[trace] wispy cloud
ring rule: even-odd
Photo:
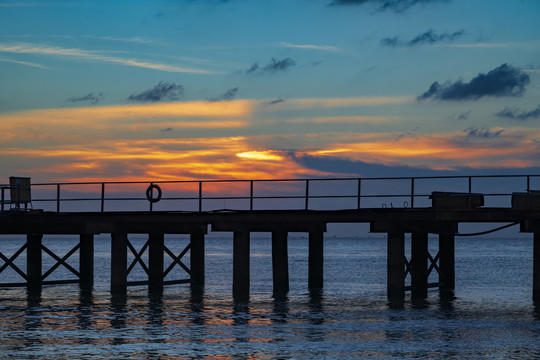
[[[412,47],[425,44],[432,45],[441,42],[446,42],[453,41],[464,35],[466,31],[461,30],[450,33],[446,32],[441,33],[437,33],[433,30],[429,30],[425,32],[417,35],[415,37],[408,41],[401,40],[401,38],[397,36],[384,38],[380,41],[381,45],[386,46],[392,47],[405,46]]]
[[[490,71],[486,74],[480,73],[468,83],[458,80],[454,82],[447,82],[442,85],[438,82],[434,82],[427,91],[418,97],[419,101],[431,98],[441,100],[449,101],[476,100],[485,97],[514,97],[523,95],[526,86],[530,83],[530,76],[520,69],[503,63],[502,65]]]
[[[339,48],[334,46],[324,45],[302,44],[294,44],[286,42],[280,42],[281,46],[288,48],[293,48],[307,50],[313,50],[331,52],[340,52],[343,51]]]
[[[529,111],[521,111],[515,108],[509,108],[507,107],[501,111],[495,114],[499,117],[511,119],[522,120],[526,120],[540,118],[540,104],[536,109]]]
[[[206,70],[159,63],[155,63],[143,61],[136,59],[132,59],[110,56],[97,51],[86,50],[75,48],[66,48],[40,45],[29,43],[0,43],[0,52],[55,56],[88,61],[92,61],[109,63],[127,66],[137,67],[162,71],[171,72],[199,74],[211,74],[215,72]]]
[[[98,93],[90,93],[86,95],[77,97],[71,97],[66,100],[68,102],[89,102],[95,104],[97,104],[101,99],[102,101],[105,97],[105,93],[102,92]]]
[[[208,101],[213,102],[226,101],[230,101],[234,99],[238,93],[239,89],[238,87],[237,87],[226,90],[223,94],[213,98],[208,98]]]
[[[131,101],[148,102],[155,102],[163,100],[179,100],[183,96],[184,90],[183,86],[180,84],[176,84],[162,81],[152,88],[144,91],[140,93],[130,95],[127,99]]]
[[[18,60],[11,59],[2,57],[0,57],[0,61],[5,62],[13,63],[26,66],[39,68],[46,69],[50,69],[50,68],[36,63]]]
[[[443,2],[448,2],[452,0],[333,0],[331,4],[334,5],[370,5],[376,7],[378,11],[385,11],[389,10],[397,12],[403,12],[416,5],[428,4],[432,3]]]
[[[292,67],[296,65],[295,61],[290,58],[286,58],[279,60],[272,58],[270,62],[267,65],[261,66],[257,63],[252,64],[250,68],[245,73],[252,74],[262,74],[266,73],[270,74],[274,74],[278,72],[285,71]]]
[[[373,97],[339,98],[311,98],[289,99],[282,101],[273,102],[272,106],[268,106],[271,101],[266,100],[259,103],[260,111],[273,111],[292,110],[315,109],[342,108],[348,107],[367,106],[392,105],[404,104],[414,102],[415,98],[411,96],[397,96],[393,97]]]

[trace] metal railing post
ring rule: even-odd
[[[415,184],[415,178],[413,177],[411,177],[411,209],[414,208],[414,202]]]
[[[358,178],[357,197],[357,209],[360,209],[361,205],[361,178]]]
[[[101,190],[101,200],[100,198],[101,204],[101,211],[103,214],[104,210],[105,194],[105,183],[102,183]]]
[[[199,197],[198,202],[199,212],[202,212],[202,181],[199,181]]]
[[[253,203],[254,187],[254,181],[252,180],[250,180],[250,211],[254,210],[253,209]]]
[[[305,210],[308,210],[309,206],[309,184],[310,180],[308,179],[306,179],[305,196]]]
[[[152,182],[150,182],[150,199],[154,200],[153,199],[153,189],[154,189],[153,187],[154,183]],[[150,200],[149,203],[149,211],[152,212],[153,210],[153,201]]]
[[[57,196],[56,200],[57,204],[57,213],[60,213],[60,186],[61,186],[58,182],[57,187]]]
[[[470,175],[468,178],[468,208],[471,209],[472,207],[472,178]]]

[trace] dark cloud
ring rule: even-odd
[[[266,66],[261,66],[257,63],[254,63],[245,73],[268,73],[273,74],[280,71],[285,71],[292,67],[296,65],[295,61],[290,58],[286,58],[281,60],[277,60],[273,57],[270,62]]]
[[[471,112],[470,110],[466,112],[458,115],[457,118],[459,120],[468,120],[470,116]]]
[[[272,105],[280,103],[285,102],[285,100],[280,98],[281,99],[276,99],[269,102],[270,105]]]
[[[331,5],[371,5],[376,7],[380,11],[384,11],[389,10],[397,12],[402,12],[416,5],[423,4],[437,3],[444,2],[448,2],[452,0],[333,0]]]
[[[481,128],[479,129],[475,127],[470,127],[466,129],[465,128],[464,133],[466,133],[466,138],[480,138],[485,139],[496,138],[500,136],[503,132],[504,130],[502,129],[492,130],[488,128]]]
[[[468,176],[492,174],[507,175],[529,173],[537,173],[539,168],[535,167],[517,168],[494,168],[458,167],[453,170],[436,170],[427,168],[407,166],[397,166],[369,163],[361,161],[356,161],[338,157],[324,156],[316,156],[301,154],[294,152],[289,152],[288,155],[291,159],[304,168],[344,175],[350,175],[364,177],[394,177],[398,174],[404,177],[439,176]]]
[[[68,102],[91,102],[92,104],[96,104],[101,100],[105,99],[105,94],[102,92],[97,94],[93,93],[90,93],[86,95],[79,97],[71,97],[66,100]]]
[[[147,102],[155,102],[163,100],[177,100],[181,98],[184,93],[184,89],[182,85],[162,81],[152,88],[137,94],[134,94],[128,97],[128,100],[132,101]]]
[[[170,132],[174,130],[173,128],[169,127],[167,128],[162,129],[159,131],[164,132]]]
[[[228,101],[233,100],[236,96],[240,88],[236,87],[235,88],[229,89],[219,96],[212,98],[208,98],[207,100],[212,102],[223,101]]]
[[[447,42],[452,41],[464,35],[466,31],[462,30],[456,31],[452,33],[445,32],[441,33],[437,33],[433,30],[430,30],[416,36],[409,41],[403,41],[397,36],[392,37],[384,38],[380,41],[381,45],[391,47],[406,46],[410,47],[427,44],[431,45],[440,42]]]
[[[520,111],[517,109],[512,109],[507,107],[501,111],[495,114],[499,117],[506,118],[510,119],[525,120],[540,118],[540,104],[536,109],[529,111]]]
[[[485,96],[500,97],[521,96],[525,91],[525,87],[530,83],[530,79],[529,75],[520,69],[511,66],[507,64],[503,64],[486,74],[480,73],[469,82],[466,83],[461,80],[454,82],[448,82],[442,85],[438,82],[434,82],[427,91],[417,97],[418,102],[430,98],[447,101],[476,100]]]

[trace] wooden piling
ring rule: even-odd
[[[239,300],[246,300],[249,298],[250,276],[250,231],[235,231],[233,234],[233,297]]]
[[[536,302],[540,302],[540,232],[534,232],[533,237],[533,300]]]
[[[112,233],[111,236],[111,293],[121,295],[127,292],[127,233]]]
[[[411,259],[410,263],[411,281],[411,296],[415,298],[427,298],[428,280],[427,272],[428,268],[428,234],[424,232],[413,232],[411,238]]]
[[[275,295],[284,294],[289,291],[289,280],[287,239],[288,233],[284,231],[274,231],[272,234],[272,256],[273,278],[273,290]]]
[[[92,287],[94,283],[94,234],[80,234],[79,264],[80,274],[80,286],[84,288]]]
[[[404,298],[405,294],[405,264],[404,241],[404,232],[389,232],[387,235],[387,294],[388,298],[396,299],[397,298]]]
[[[205,232],[201,230],[202,231],[195,231],[190,234],[190,241],[191,245],[190,252],[191,284],[194,287],[200,287],[204,285],[205,281]]]
[[[40,287],[42,284],[42,242],[43,234],[28,234],[27,237],[27,283],[28,287]]]
[[[323,271],[324,255],[323,251],[324,245],[324,231],[309,231],[308,268],[308,285],[309,289],[319,289],[323,287]]]
[[[454,234],[439,234],[439,268],[441,272],[439,275],[439,288],[442,290],[453,290],[455,287],[455,239]]]
[[[148,268],[149,272],[148,277],[148,288],[151,293],[160,292],[163,290],[164,260],[164,233],[149,233],[149,239]]]

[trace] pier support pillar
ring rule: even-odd
[[[441,274],[439,274],[439,288],[442,290],[453,290],[455,287],[455,238],[453,234],[439,234],[439,267]]]
[[[288,233],[285,231],[274,231],[272,234],[272,256],[273,278],[273,288],[274,294],[286,294],[289,290],[289,280],[287,239]]]
[[[42,284],[42,242],[43,234],[28,234],[27,237],[27,283],[28,287],[40,287]]]
[[[534,232],[533,239],[534,243],[533,244],[533,300],[536,302],[540,302],[540,232]]]
[[[203,286],[205,282],[205,234],[203,230],[199,231],[193,232],[190,235],[190,240],[191,244],[190,253],[191,281],[191,285],[197,287]]]
[[[413,232],[411,239],[411,259],[410,263],[411,281],[411,296],[415,298],[427,298],[428,280],[428,234],[423,232]]]
[[[405,264],[404,241],[404,232],[389,232],[387,235],[387,297],[395,299],[404,298],[405,292]]]
[[[111,237],[111,293],[121,295],[127,292],[127,233],[113,233]]]
[[[94,234],[80,234],[79,264],[80,268],[80,286],[86,288],[92,287],[94,283]]]
[[[149,236],[148,271],[149,269],[148,280],[148,290],[151,292],[161,292],[163,289],[164,247],[164,233],[150,233]]]
[[[324,231],[309,231],[309,244],[308,267],[308,287],[311,289],[319,289],[323,287],[323,270],[324,254],[323,250],[324,236]]]
[[[244,301],[249,299],[250,273],[250,231],[235,231],[233,237],[233,297],[238,300]]]

